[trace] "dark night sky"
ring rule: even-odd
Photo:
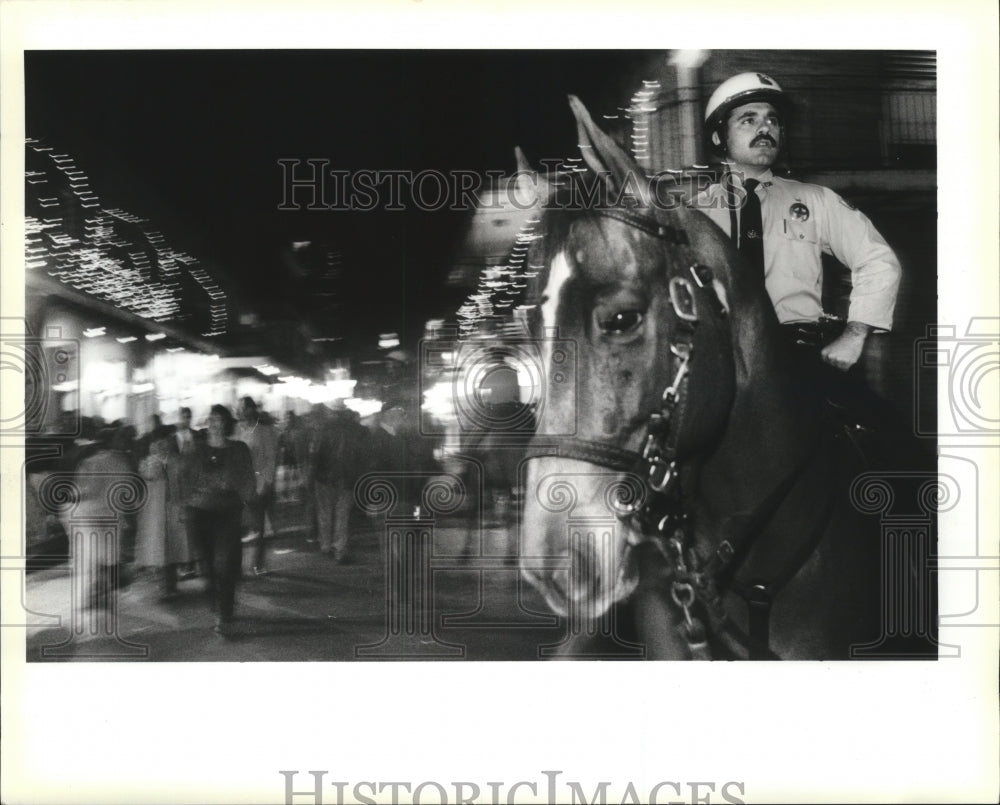
[[[39,137],[75,156],[100,196],[156,220],[168,235],[183,230],[184,245],[222,267],[265,312],[283,284],[274,256],[281,242],[297,232],[329,238],[341,247],[348,273],[345,291],[353,331],[415,330],[426,316],[451,312],[441,284],[464,219],[453,213],[294,213],[278,211],[282,189],[278,158],[326,158],[339,170],[514,170],[513,146],[520,145],[532,160],[577,156],[575,129],[565,94],[577,93],[597,116],[625,103],[637,83],[637,68],[650,54],[595,51],[82,51],[26,53],[26,125],[28,136]]]

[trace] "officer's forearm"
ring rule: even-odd
[[[873,328],[869,325],[854,321],[850,321],[841,335],[821,350],[821,356],[824,361],[837,368],[847,372],[860,358],[863,351],[867,335]]]
[[[859,339],[863,342],[873,329],[870,325],[855,321],[849,321],[846,326],[842,335],[847,337]]]

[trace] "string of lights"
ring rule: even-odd
[[[207,304],[207,326],[200,335],[219,336],[227,331],[229,315],[226,293],[198,259],[169,245],[163,234],[146,219],[119,208],[103,207],[87,176],[69,154],[56,154],[52,147],[30,137],[26,142],[26,270],[43,272],[66,286],[145,319],[161,323],[183,323],[192,319],[199,304]],[[189,288],[202,290],[205,300],[198,300]]]

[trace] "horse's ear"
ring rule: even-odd
[[[595,124],[588,110],[576,96],[570,94],[569,103],[577,122],[581,155],[588,166],[608,183],[609,188],[619,200],[630,196],[641,206],[646,207],[650,205],[649,187],[645,174],[635,161],[608,135]]]
[[[517,164],[516,183],[517,204],[523,209],[539,204],[543,204],[547,201],[549,193],[549,185],[546,178],[532,168],[520,147],[515,146],[515,155]]]

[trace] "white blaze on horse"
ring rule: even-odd
[[[522,572],[558,614],[597,619],[615,612],[616,634],[597,637],[610,643],[640,642],[648,658],[847,658],[851,646],[879,638],[879,532],[861,522],[847,491],[860,468],[854,449],[829,425],[823,402],[796,381],[762,277],[745,270],[725,235],[701,213],[654,199],[638,165],[594,123],[580,101],[570,98],[588,171],[575,173],[551,185],[540,179],[522,183],[521,193],[537,192],[541,214],[527,264],[540,269],[526,290],[525,304],[548,384],[527,466],[520,546]]]

